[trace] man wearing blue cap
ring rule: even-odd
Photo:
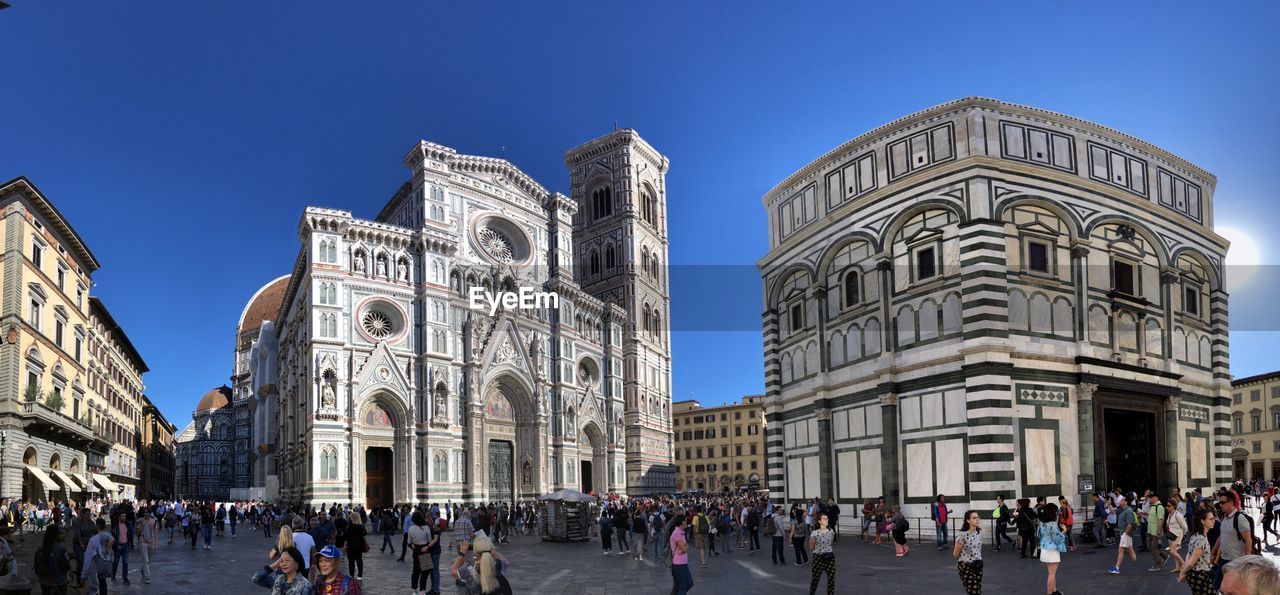
[[[335,546],[331,544],[322,548],[318,555],[317,562],[318,574],[314,585],[316,593],[324,593],[330,595],[362,595],[360,580],[341,574],[341,551]]]

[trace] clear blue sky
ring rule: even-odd
[[[676,397],[716,403],[763,391],[759,283],[752,266],[768,249],[762,194],[787,175],[841,142],[912,111],[967,95],[989,96],[1080,116],[1147,139],[1218,174],[1216,220],[1253,236],[1265,260],[1280,246],[1270,235],[1280,214],[1270,177],[1279,162],[1276,3],[1228,12],[1219,5],[1134,7],[1137,3],[1066,3],[1053,9],[1034,3],[808,3],[698,2],[602,3],[280,2],[60,2],[9,0],[15,6],[0,12],[0,73],[7,84],[0,96],[0,178],[28,175],[57,204],[103,262],[95,287],[151,366],[147,391],[176,425],[184,426],[198,397],[230,376],[234,326],[246,301],[261,284],[289,271],[298,248],[296,229],[304,205],[325,205],[371,218],[407,175],[399,159],[421,137],[470,153],[506,156],[549,189],[568,191],[562,151],[617,125],[634,128],[672,159],[668,183],[672,263],[712,266],[717,275],[677,275],[672,308],[677,330],[674,343]],[[1277,275],[1265,270],[1233,294],[1233,373],[1245,375],[1280,369],[1278,329],[1268,300]],[[696,324],[708,310],[724,316],[713,324]]]

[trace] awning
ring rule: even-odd
[[[41,481],[46,489],[52,491],[59,491],[61,488],[41,469],[35,466],[27,465],[26,468],[29,472]]]
[[[105,492],[114,494],[118,491],[115,483],[105,476],[98,474],[92,474],[93,479]]]
[[[53,470],[54,475],[65,485],[67,490],[73,492],[81,492],[80,488],[75,481],[60,470]]]
[[[84,477],[80,475],[73,475],[72,477],[76,480],[79,485],[84,488],[85,491],[92,492],[94,488],[92,482]]]

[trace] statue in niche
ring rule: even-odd
[[[408,269],[406,264],[403,260],[398,263],[397,272],[398,280],[403,281],[408,281]]]
[[[531,485],[531,466],[528,461],[524,461],[522,465],[522,485]]]
[[[364,272],[365,268],[364,255],[363,253],[356,253],[353,258],[353,268],[355,272]]]
[[[376,265],[376,270],[375,274],[379,277],[386,277],[387,273],[386,266],[386,262],[383,258],[378,258]]]
[[[322,390],[321,406],[325,409],[334,409],[336,406],[336,398],[334,389],[329,383],[324,383]]]

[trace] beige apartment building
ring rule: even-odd
[[[702,407],[697,400],[686,400],[673,403],[673,433],[674,437],[677,491],[704,490],[708,492],[731,492],[744,488],[766,489],[765,466],[763,395],[745,396],[742,401],[714,407]]]
[[[137,466],[138,427],[141,417],[142,375],[148,369],[124,333],[96,297],[90,297],[91,275],[101,265],[75,230],[49,199],[24,176],[0,184],[0,288],[0,326],[4,329],[0,345],[0,494],[5,498],[81,502],[90,497],[135,498],[139,477]]]
[[[1280,371],[1268,373],[1243,378],[1232,381],[1231,428],[1232,479],[1280,479]]]

